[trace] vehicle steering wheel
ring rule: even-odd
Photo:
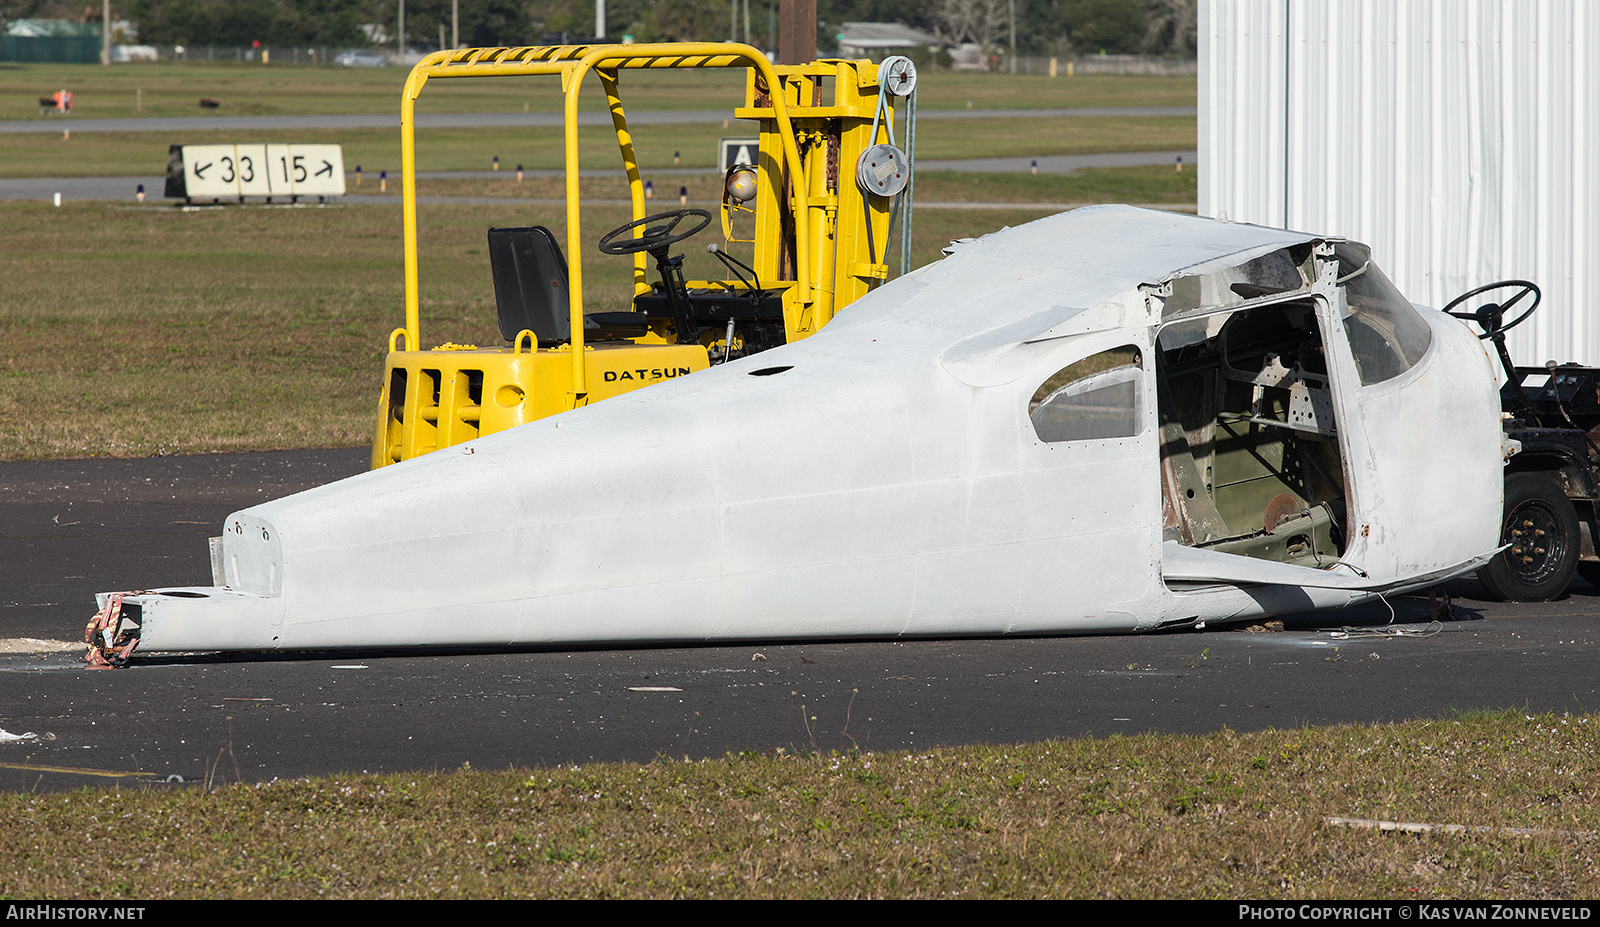
[[[603,254],[622,255],[650,251],[682,241],[702,231],[711,221],[712,217],[709,212],[699,209],[682,209],[674,211],[647,216],[613,230],[602,237],[599,242],[599,249]],[[674,230],[686,219],[697,216],[701,221],[691,229],[674,235]],[[640,237],[623,237],[641,226],[646,226],[646,233]],[[665,223],[651,228],[650,223]]]
[[[1543,300],[1540,288],[1532,282],[1521,280],[1506,280],[1488,284],[1466,292],[1446,305],[1442,311],[1454,317],[1476,323],[1484,332],[1478,336],[1480,340],[1486,340],[1515,327],[1527,319]],[[1456,307],[1485,292],[1512,287],[1519,288],[1514,296],[1502,303],[1489,303],[1473,311],[1452,311]],[[1531,293],[1534,301],[1519,315],[1509,322],[1502,322],[1505,313]]]

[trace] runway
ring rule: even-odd
[[[1188,733],[1438,717],[1473,710],[1580,712],[1600,703],[1593,667],[1600,652],[1596,615],[1600,591],[1577,580],[1567,599],[1524,606],[1484,602],[1475,580],[1451,583],[1461,620],[1430,624],[1427,597],[1407,597],[1358,609],[1288,619],[1284,631],[1213,630],[1130,637],[879,641],[502,652],[149,656],[122,670],[87,670],[77,650],[0,653],[0,730],[31,739],[0,740],[0,789],[14,790],[215,779],[258,781],[344,771],[442,770],[722,755],[728,751],[892,750],[1160,731]],[[364,448],[177,457],[0,463],[0,638],[78,639],[99,591],[209,581],[205,542],[229,511],[363,470]]]

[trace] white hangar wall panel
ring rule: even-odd
[[[1581,0],[1200,0],[1200,214],[1362,240],[1410,299],[1438,307],[1471,287],[1506,278],[1528,278],[1544,288],[1545,305],[1508,339],[1517,363],[1575,360],[1600,364],[1600,271],[1592,266],[1600,235],[1600,27],[1600,4]]]
[[[1199,13],[1202,38],[1199,47],[1199,213],[1285,228],[1283,211],[1285,183],[1284,119],[1287,84],[1285,77],[1285,4],[1280,0],[1244,0],[1203,4]]]

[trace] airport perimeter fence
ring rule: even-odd
[[[128,56],[129,61],[195,62],[252,64],[261,65],[335,66],[337,56],[350,49],[338,46],[253,47],[247,46],[136,46],[141,54]],[[391,53],[375,50],[360,50],[365,54],[379,56],[388,63]]]
[[[277,66],[340,66],[339,57],[352,49],[339,46],[297,46],[293,47],[113,45],[113,64],[155,61],[174,63],[198,62]],[[1101,74],[1178,76],[1198,74],[1196,58],[1130,55],[1075,55],[1053,58],[1046,56],[1017,56],[1016,74],[1049,75],[1054,61],[1056,76]],[[0,62],[53,63],[99,63],[102,39],[96,34],[41,37],[0,36]],[[1008,72],[1012,69],[1003,55],[995,55],[969,65],[951,61],[948,53],[935,56],[920,48],[910,55],[920,66],[938,69]],[[393,50],[358,48],[360,66],[370,66],[380,59],[388,66],[398,66]],[[406,65],[413,64],[434,49],[412,46],[407,48]],[[878,59],[888,53],[874,53],[870,57]]]
[[[1119,75],[1189,76],[1198,74],[1198,59],[1172,56],[1106,55],[1017,56],[1015,74],[1051,75],[1053,62],[1055,76],[1102,74]],[[975,73],[1008,73],[1012,71],[1011,62],[1000,48],[985,54],[974,45],[956,49],[890,49],[850,50],[850,55],[859,54],[878,62],[890,55],[906,55],[921,69]]]
[[[338,46],[255,47],[245,46],[178,46],[112,45],[112,64],[136,63],[157,61],[171,63],[198,62],[309,66],[337,66],[337,57],[349,48]],[[101,61],[102,41],[99,34],[37,37],[0,36],[0,63],[68,63],[97,64]],[[392,64],[393,52],[362,50],[365,55],[375,55]],[[413,61],[421,57],[415,49],[409,49],[408,60]]]
[[[1172,76],[1197,75],[1199,62],[1192,58],[1128,55],[1083,55],[1079,56],[1065,56],[1054,59],[1042,56],[1018,56],[1016,72],[1020,74],[1047,75],[1051,72],[1051,62],[1055,59],[1057,76],[1066,76],[1069,72],[1068,64],[1072,64],[1071,73],[1079,75],[1097,74]],[[1001,59],[999,70],[1009,70],[1009,66]]]

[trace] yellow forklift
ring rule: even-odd
[[[909,255],[916,71],[908,59],[826,60],[800,65],[775,65],[749,44],[673,43],[442,50],[425,58],[410,72],[402,102],[405,325],[391,333],[372,457],[374,469],[806,337],[889,275],[890,235],[898,224],[903,273]],[[565,242],[544,226],[489,229],[488,246],[502,345],[491,347],[441,345],[424,350],[419,324],[417,201],[415,183],[415,101],[430,79],[512,76],[559,78],[564,96]],[[647,215],[645,186],[623,105],[625,71],[661,68],[744,68],[744,103],[730,115],[758,124],[759,152],[753,163],[728,166],[719,214],[688,208]],[[598,238],[603,260],[632,259],[632,300],[626,305],[586,306],[583,285],[584,240],[579,191],[578,103],[580,88],[592,73],[604,92],[629,188],[633,221]],[[727,268],[728,280],[685,280],[682,257],[669,250],[716,220],[725,244],[706,247]],[[726,252],[733,241],[752,246],[749,265]],[[904,111],[904,151],[893,139],[896,106]]]

